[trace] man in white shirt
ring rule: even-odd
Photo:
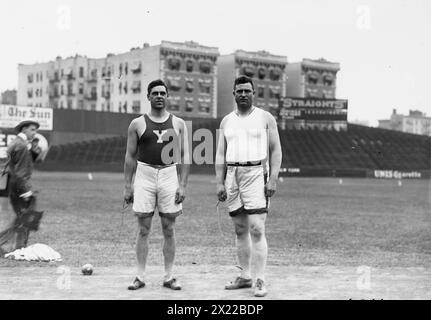
[[[237,106],[235,110],[224,117],[220,125],[220,136],[216,156],[217,193],[219,201],[227,201],[227,206],[235,227],[238,260],[242,270],[241,275],[224,287],[228,290],[246,288],[251,288],[253,284],[251,276],[252,271],[256,276],[254,296],[262,297],[267,294],[264,276],[268,249],[265,234],[265,222],[268,211],[268,200],[275,192],[282,157],[281,146],[276,121],[270,113],[253,106],[254,86],[253,82],[249,77],[241,76],[235,79],[233,92]],[[266,180],[268,163],[269,165],[269,181]]]

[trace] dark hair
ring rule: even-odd
[[[166,89],[167,94],[168,92],[168,88],[166,84],[165,84],[163,80],[159,79],[155,80],[154,80],[149,83],[147,89],[147,95],[150,95],[152,88],[156,87],[157,86],[164,86]]]
[[[236,85],[248,83],[250,83],[252,87],[252,88],[254,92],[254,85],[252,79],[247,76],[243,75],[237,77],[234,82],[233,89],[234,91],[236,86]]]

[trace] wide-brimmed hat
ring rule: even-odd
[[[31,120],[24,120],[19,123],[19,124],[15,126],[15,130],[19,133],[21,131],[22,127],[30,125],[36,125],[37,129],[41,126],[40,125],[37,121]]]

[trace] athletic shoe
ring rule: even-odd
[[[259,297],[263,297],[267,295],[267,290],[264,281],[260,279],[257,279],[255,289],[254,296]]]
[[[145,282],[143,282],[137,277],[136,277],[131,285],[128,286],[128,290],[135,290],[145,287]]]
[[[172,278],[168,281],[164,281],[163,283],[163,287],[169,288],[173,290],[181,290],[181,286],[177,281],[175,278]]]
[[[239,276],[232,282],[228,283],[225,287],[226,290],[232,290],[246,288],[251,288],[252,286],[252,281],[251,277],[250,279],[243,278]]]

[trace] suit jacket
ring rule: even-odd
[[[28,142],[23,139],[18,135],[7,148],[8,158],[9,156],[8,170],[10,181],[11,193],[18,195],[18,196],[32,190],[31,181],[31,177],[33,169],[33,162],[31,153],[27,146]]]

